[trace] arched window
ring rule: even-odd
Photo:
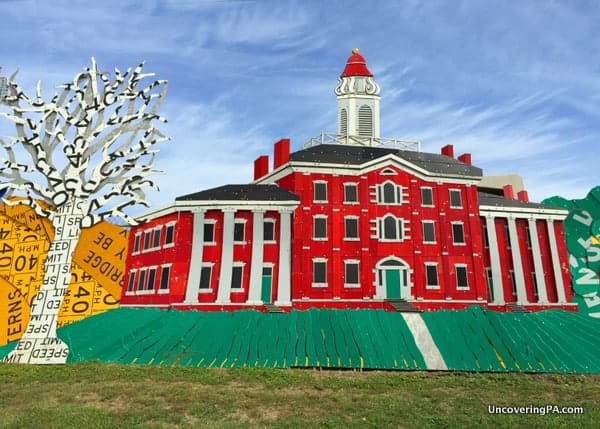
[[[397,202],[396,199],[396,187],[393,183],[389,182],[386,182],[383,186],[383,203],[393,204]]]
[[[339,126],[340,134],[344,136],[348,134],[348,123],[347,112],[345,108],[341,109],[339,118],[340,122]]]
[[[392,240],[397,239],[398,235],[398,224],[397,219],[392,216],[385,217],[383,223],[384,227],[384,231],[383,238]]]
[[[372,111],[370,107],[366,105],[362,105],[359,109],[358,116],[358,136],[366,136],[370,137],[373,136],[373,122]]]

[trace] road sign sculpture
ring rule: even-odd
[[[166,93],[168,82],[159,80],[147,81],[153,74],[142,74],[142,64],[123,73],[116,68],[112,80],[108,73],[99,71],[93,58],[91,66],[75,77],[73,82],[59,86],[60,92],[49,101],[43,101],[40,82],[34,98],[28,97],[14,80],[14,75],[9,78],[2,103],[8,107],[8,112],[0,111],[0,117],[14,123],[18,136],[0,140],[5,157],[0,160],[0,179],[6,192],[2,199],[5,204],[27,204],[39,215],[48,217],[54,226],[55,234],[46,259],[44,280],[38,295],[28,297],[31,304],[30,321],[24,334],[14,350],[3,360],[18,363],[64,363],[68,355],[68,347],[56,335],[57,315],[71,276],[72,256],[82,229],[107,219],[119,218],[129,224],[135,224],[135,220],[125,211],[128,207],[139,204],[147,206],[144,188],[157,186],[147,177],[154,173],[155,144],[168,140],[153,124],[167,121],[158,114],[158,109]]]

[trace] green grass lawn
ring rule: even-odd
[[[600,375],[473,374],[410,372],[377,372],[252,369],[231,369],[227,370],[183,367],[165,367],[87,363],[56,366],[21,366],[0,364],[0,428],[121,428],[144,427],[152,428],[205,427],[213,428],[264,427],[306,428],[317,427],[343,428],[348,427],[371,428],[404,427],[410,428],[469,427],[579,428],[597,427],[600,420]],[[584,415],[501,415],[488,413],[488,404],[512,406],[584,406]]]

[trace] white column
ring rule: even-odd
[[[511,253],[513,264],[517,295],[517,304],[526,304],[528,303],[526,294],[522,260],[520,251],[520,247],[518,237],[516,226],[516,220],[512,217],[508,217],[508,229],[511,246]]]
[[[231,284],[232,278],[233,254],[234,224],[234,219],[235,209],[223,209],[223,224],[222,247],[221,265],[219,279],[216,304],[225,304],[230,303]]]
[[[560,259],[558,251],[554,227],[554,221],[551,219],[547,219],[547,228],[549,240],[553,270],[557,292],[558,299],[558,303],[562,304],[566,303],[566,299],[562,274],[560,263]]]
[[[495,224],[495,217],[488,215],[486,218],[486,229],[488,238],[490,257],[492,276],[492,285],[494,297],[492,303],[502,305],[505,303],[504,298],[504,293],[502,285],[502,280],[501,269],[498,245]]]
[[[198,304],[198,297],[203,254],[204,225],[205,211],[203,210],[193,211],[193,221],[192,244],[190,263],[187,280],[186,292],[184,302],[186,304]]]
[[[278,274],[278,290],[277,299],[274,305],[285,306],[291,306],[291,232],[291,218],[292,210],[281,210],[280,215],[279,265]]]
[[[252,227],[253,231],[252,238],[252,243],[249,292],[247,304],[258,305],[262,304],[261,297],[262,275],[263,261],[264,237],[264,211],[260,210],[253,210],[253,222]]]
[[[529,218],[528,221],[529,231],[529,235],[534,264],[535,274],[537,285],[538,303],[543,304],[547,304],[548,302],[546,287],[545,278],[541,256],[537,226],[537,221],[533,218]]]

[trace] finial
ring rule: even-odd
[[[359,54],[359,49],[357,48],[353,48],[352,51],[352,53],[356,55],[357,54]]]

